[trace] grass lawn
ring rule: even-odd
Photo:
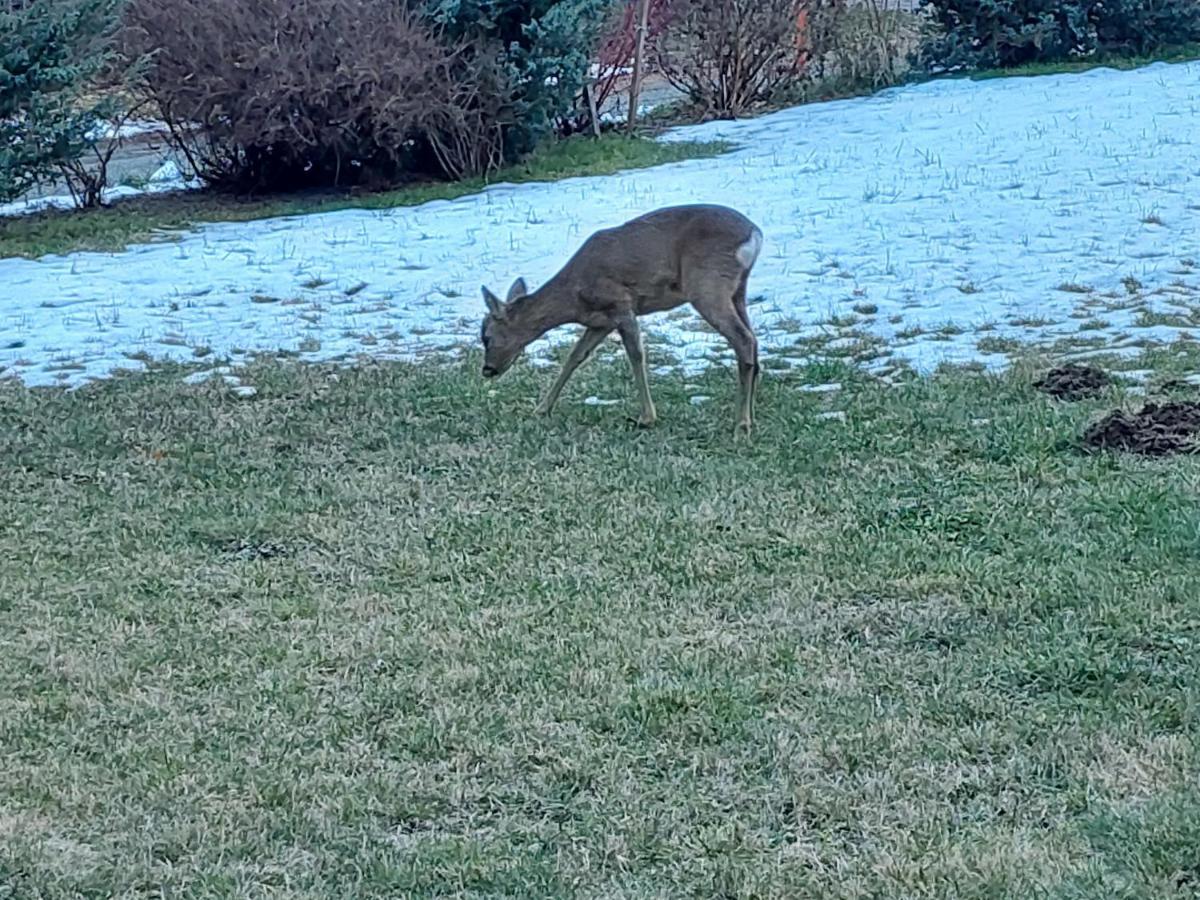
[[[537,421],[529,413],[550,375],[525,369],[488,384],[469,366],[374,365],[342,370],[266,362],[247,375],[258,396],[237,401],[216,385],[184,386],[174,370],[63,392],[0,386],[0,897],[226,897],[1179,898],[1200,896],[1200,458],[1147,459],[1079,453],[1075,437],[1099,412],[1136,400],[1115,387],[1098,400],[1062,404],[1034,391],[1029,367],[998,377],[952,371],[890,388],[838,367],[764,379],[755,441],[732,437],[732,375],[654,378],[661,426],[642,433],[625,424],[630,392],[624,364],[598,361],[578,374],[555,418]],[[1195,353],[1142,360],[1162,377],[1200,365]],[[842,383],[840,392],[799,392],[801,376]],[[581,406],[586,394],[623,398],[624,407]]]
[[[324,212],[350,208],[382,209],[417,205],[434,200],[451,199],[482,190],[488,182],[483,179],[470,179],[458,182],[422,182],[388,191],[370,193],[327,192],[242,199],[211,191],[184,192],[136,197],[116,203],[109,207],[87,211],[51,210],[31,215],[0,218],[0,257],[35,257],[82,250],[119,251],[130,244],[160,238],[172,231],[186,230],[198,223],[238,221]],[[522,164],[499,171],[487,181],[515,183],[612,174],[625,169],[642,168],[723,153],[728,147],[720,142],[683,142],[661,143],[645,138],[609,133],[598,139],[579,137],[550,143]]]

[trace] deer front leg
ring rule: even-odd
[[[561,372],[545,397],[536,408],[536,413],[540,415],[548,415],[553,408],[563,388],[578,366],[584,362],[592,352],[604,339],[611,332],[612,328],[602,328],[588,327],[581,336],[570,353]]]
[[[628,313],[617,320],[617,330],[621,337],[632,368],[633,376],[641,407],[637,423],[643,427],[652,426],[656,420],[656,411],[650,393],[648,381],[647,364],[638,323],[634,313]]]

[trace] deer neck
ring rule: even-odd
[[[579,321],[580,313],[578,303],[572,298],[559,291],[550,292],[544,288],[530,294],[518,301],[510,311],[510,316],[527,344],[539,338],[549,331],[562,325]]]

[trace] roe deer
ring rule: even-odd
[[[484,286],[483,294],[488,310],[480,331],[484,350],[483,377],[498,377],[510,367],[526,346],[560,324],[579,323],[585,329],[537,411],[548,415],[573,372],[612,331],[618,331],[629,358],[640,403],[639,425],[651,426],[657,417],[649,389],[646,362],[637,316],[690,304],[728,341],[738,359],[739,381],[736,426],[749,433],[752,423],[754,394],[759,375],[756,337],[752,331],[746,305],[747,280],[763,243],[762,231],[741,213],[726,207],[700,204],[663,208],[591,235],[558,273],[537,290],[529,293],[523,279],[517,278],[503,303]]]

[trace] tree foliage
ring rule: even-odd
[[[7,10],[0,10],[0,199],[14,199],[65,165],[77,160],[89,145],[89,134],[111,109],[112,100],[94,98],[91,89],[111,58],[111,38],[118,20],[119,0],[40,0],[29,4],[11,4]]]

